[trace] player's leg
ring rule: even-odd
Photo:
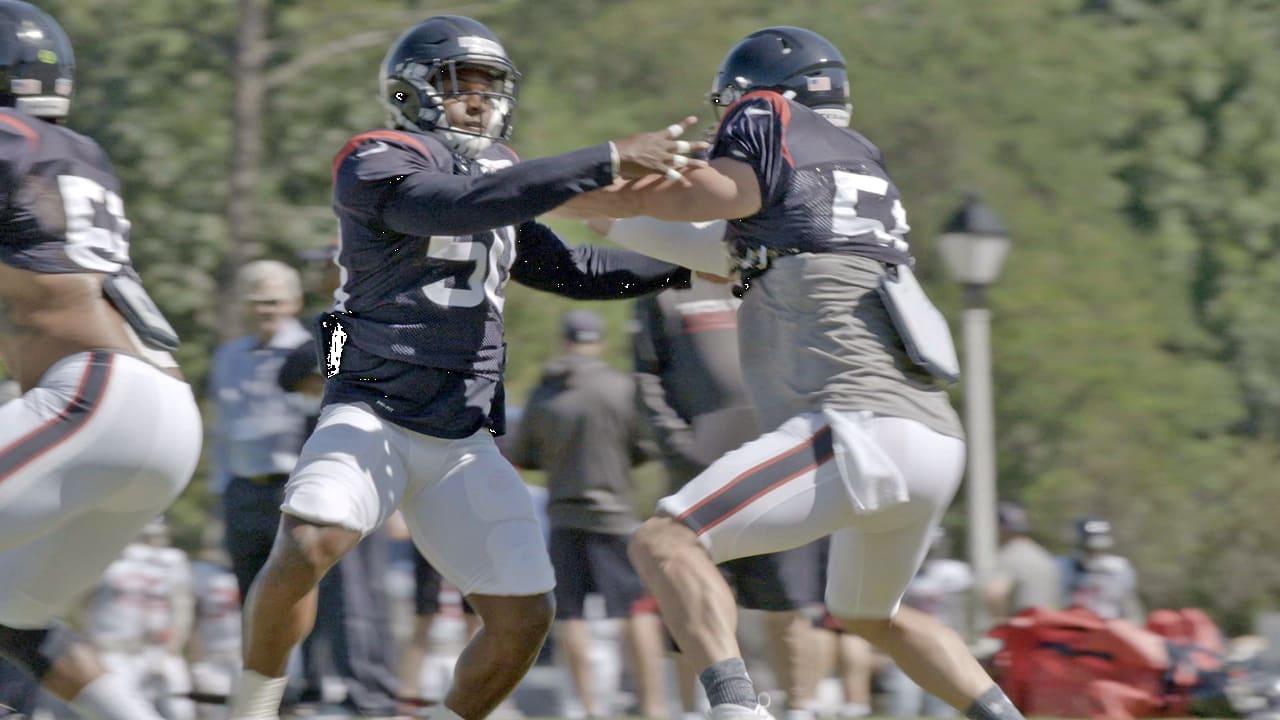
[[[461,592],[483,621],[457,662],[452,686],[437,712],[439,717],[485,718],[514,689],[538,655],[554,616],[554,576],[529,490],[507,460],[502,457],[487,430],[463,440],[445,441],[419,435],[411,465],[422,473],[401,508],[415,542],[433,566]]]
[[[806,544],[852,522],[853,505],[833,465],[831,431],[818,413],[794,417],[777,429],[722,457],[680,491],[659,502],[659,515],[645,522],[632,541],[631,556],[647,587],[657,598],[668,626],[680,647],[701,670],[700,679],[708,692],[714,716],[753,711],[756,696],[734,635],[737,617],[733,593],[714,564],[728,559],[784,550]]]
[[[358,404],[334,404],[324,410],[287,485],[280,526],[269,559],[256,578],[244,605],[244,670],[231,702],[233,720],[276,719],[284,690],[289,654],[314,626],[317,608],[317,585],[326,572],[359,541],[362,535],[377,528],[395,508],[405,487],[405,464],[401,449],[403,432]]]
[[[905,482],[910,500],[860,517],[855,525],[832,535],[828,572],[827,607],[846,629],[866,639],[891,656],[901,669],[922,687],[972,718],[1021,718],[1019,714],[969,651],[965,641],[954,631],[928,615],[899,605],[903,593],[926,555],[932,533],[958,487],[963,468],[964,450],[962,441],[936,433],[920,423],[906,419],[881,417],[868,420],[864,430],[897,466]]]
[[[786,560],[790,558],[802,566],[807,563],[816,567],[817,557],[810,544],[784,552],[738,558],[722,564],[735,592],[739,608],[763,611],[766,637],[765,651],[768,664],[776,679],[776,686],[785,693],[787,712],[807,710],[814,694],[816,657],[809,620],[800,609],[822,596],[815,576],[805,581],[788,577]],[[792,575],[800,574],[801,567],[793,569]]]
[[[590,658],[591,638],[588,622],[584,617],[584,601],[588,593],[601,587],[596,581],[590,559],[587,532],[571,528],[552,528],[549,540],[549,554],[557,582],[554,590],[556,605],[553,633],[557,660],[564,665],[583,713],[588,717],[601,717],[595,694],[594,668]]]
[[[24,670],[0,655],[0,698],[8,707],[10,712],[20,716],[30,716],[34,714],[39,696],[39,686],[32,676]],[[0,713],[6,711],[0,708]],[[0,717],[7,717],[1,713]]]
[[[0,555],[0,575],[19,588],[0,611],[0,651],[37,677],[45,689],[89,718],[156,720],[162,716],[145,700],[131,673],[108,673],[89,640],[51,619],[50,613],[59,613],[66,602],[54,598],[74,598],[87,589],[82,586],[93,583],[113,557],[138,531],[160,509],[153,507],[132,513],[94,511],[83,513],[55,534],[22,548],[23,553],[7,552]],[[55,574],[48,571],[51,567],[63,569]]]
[[[188,483],[198,458],[201,436],[199,412],[189,387],[141,361],[114,353],[77,354],[54,365],[36,388],[0,409],[0,576],[0,651],[40,680],[45,688],[89,718],[158,718],[126,680],[106,673],[87,640],[52,620],[67,611],[146,524],[167,507]]]

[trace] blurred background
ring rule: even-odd
[[[298,253],[332,244],[336,226],[329,205],[330,160],[352,134],[383,125],[375,87],[380,58],[401,30],[433,13],[467,13],[493,28],[524,75],[512,146],[524,157],[540,156],[663,126],[688,113],[713,121],[703,98],[717,65],[734,40],[761,26],[786,23],[816,29],[842,48],[850,65],[855,127],[881,146],[907,206],[918,273],[960,334],[963,288],[945,272],[936,240],[963,198],[976,192],[1007,228],[1011,246],[1002,273],[989,290],[998,495],[1023,502],[1046,544],[1059,551],[1071,544],[1071,520],[1088,511],[1109,518],[1121,549],[1137,566],[1147,607],[1203,607],[1229,632],[1240,632],[1280,598],[1280,329],[1280,107],[1280,4],[1272,0],[818,0],[785,4],[769,0],[480,0],[468,3],[384,0],[40,0],[71,34],[78,60],[77,98],[69,125],[96,138],[110,154],[124,185],[134,258],[150,290],[184,338],[179,360],[197,388],[203,388],[212,347],[240,331],[230,278],[245,261],[267,257],[303,266]],[[518,406],[558,346],[557,322],[569,303],[513,285],[508,288],[509,398]],[[201,474],[169,518],[180,544],[196,548],[209,502]],[[608,320],[612,364],[629,369],[629,302],[592,304]],[[655,464],[637,501],[646,515],[662,481]],[[966,519],[963,491],[947,523],[962,538]],[[555,227],[577,242],[589,241],[586,229],[565,221]],[[963,405],[964,381],[954,389],[957,406]]]

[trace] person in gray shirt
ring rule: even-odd
[[[998,505],[998,518],[1001,546],[996,558],[992,575],[984,591],[989,615],[993,623],[1001,622],[1025,609],[1033,607],[1055,609],[1061,608],[1061,581],[1058,562],[1047,550],[1032,538],[1026,513],[1017,503],[1003,502]]]
[[[639,523],[633,508],[631,467],[645,459],[640,421],[636,416],[633,379],[609,367],[599,356],[603,350],[604,326],[602,319],[590,310],[573,310],[563,317],[564,353],[545,365],[542,378],[528,399],[520,425],[510,445],[510,460],[519,467],[546,470],[550,532],[549,551],[556,578],[556,619],[554,630],[557,648],[567,662],[579,698],[588,717],[608,716],[610,708],[599,707],[592,691],[592,667],[589,655],[590,638],[583,613],[585,596],[592,592],[603,594],[608,618],[626,618],[626,631],[640,703],[640,715],[651,718],[666,717],[665,694],[661,677],[661,632],[656,615],[632,607],[645,595],[642,584],[627,556],[627,541]]]

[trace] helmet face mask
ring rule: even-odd
[[[494,142],[506,142],[511,134],[518,87],[519,74],[494,36],[481,23],[457,16],[439,16],[423,22],[411,29],[392,47],[384,61],[381,81],[382,99],[394,127],[432,133],[459,155],[473,158]],[[482,105],[476,109],[482,119],[479,127],[467,127],[467,120],[478,96]],[[450,111],[455,103],[461,108]]]
[[[54,19],[36,7],[20,0],[0,0],[0,106],[14,107],[31,115],[49,120],[60,120],[69,113],[73,89],[74,55],[69,38]]]
[[[708,98],[717,116],[744,95],[755,90],[771,90],[812,109],[836,126],[847,127],[850,121],[849,86],[844,58],[835,46],[818,34],[801,28],[778,26],[756,31],[737,43],[728,53],[717,72]]]

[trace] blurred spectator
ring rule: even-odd
[[[1144,612],[1136,590],[1137,579],[1135,570],[1126,558],[1106,551],[1114,546],[1111,523],[1099,517],[1090,515],[1076,520],[1076,546],[1073,555],[1063,559],[1065,596],[1068,605],[1086,608],[1103,618],[1110,619],[1121,618],[1142,626],[1145,621]]]
[[[876,662],[876,657],[873,646],[861,637],[845,631],[835,619],[828,614],[815,630],[816,677],[820,683],[834,671],[839,682],[843,702],[831,713],[822,711],[822,715],[832,714],[843,720],[866,717],[871,713],[871,693],[872,677]]]
[[[137,547],[145,575],[142,600],[143,644],[138,667],[140,682],[144,692],[166,720],[195,720],[196,708],[189,696],[193,688],[190,670],[184,652],[191,631],[193,612],[193,593],[190,562],[185,552],[172,546],[168,526],[162,517],[149,522],[143,529]]]
[[[188,558],[184,552],[170,546],[168,530],[163,519],[159,518],[147,524],[138,536],[105,571],[98,585],[86,598],[82,615],[84,632],[98,650],[104,666],[116,673],[152,703],[166,720],[194,720],[196,707],[188,695],[192,689],[189,667],[181,653],[190,629],[192,598]],[[49,708],[56,717],[76,717],[66,706],[46,696]]]
[[[760,428],[742,377],[738,348],[737,309],[741,301],[733,296],[731,285],[695,279],[688,289],[671,289],[637,300],[634,345],[635,376],[641,412],[654,435],[668,473],[671,493],[676,491],[718,457],[759,436]],[[742,558],[721,565],[741,607],[764,611],[769,665],[785,694],[788,715],[793,718],[810,714],[818,677],[812,645],[815,639],[811,620],[801,610],[822,603],[822,542],[780,553]],[[696,671],[678,658],[681,701],[687,714],[696,711]]]
[[[564,354],[548,363],[525,408],[522,422],[510,446],[511,460],[520,467],[546,470],[551,532],[549,550],[556,577],[556,625],[557,656],[566,661],[583,710],[588,717],[609,716],[613,708],[601,707],[595,695],[590,651],[590,633],[583,613],[586,594],[594,592],[605,596],[607,617],[624,618],[642,716],[653,718],[666,717],[666,704],[661,672],[662,643],[659,621],[652,612],[637,612],[633,606],[644,594],[643,587],[627,556],[627,540],[638,524],[632,504],[630,467],[645,458],[640,443],[641,426],[635,411],[635,387],[630,377],[612,369],[599,356],[603,350],[604,324],[599,316],[587,310],[568,311],[563,318]]]
[[[951,545],[947,531],[938,527],[935,532],[925,561],[908,586],[902,600],[903,604],[932,616],[964,637],[968,634],[968,600],[974,581],[973,573],[967,563],[952,558]],[[882,671],[881,684],[889,694],[888,715],[896,717],[954,717],[959,713],[948,704],[926,692],[897,665],[891,663]]]
[[[1013,502],[1001,502],[998,507],[998,519],[1001,545],[994,564],[992,576],[985,590],[988,614],[992,623],[999,623],[1027,608],[1034,607],[1057,609],[1061,606],[1062,581],[1058,564],[1050,553],[1030,536],[1029,524],[1025,510]]]
[[[207,533],[203,540],[203,548],[191,565],[192,590],[194,598],[193,627],[188,645],[193,688],[197,698],[197,716],[202,720],[225,720],[228,714],[224,699],[230,693],[233,680],[241,665],[241,620],[239,587],[218,533]]]
[[[209,394],[217,408],[213,429],[211,491],[222,496],[226,526],[225,540],[242,597],[246,596],[254,578],[267,559],[279,521],[283,489],[305,439],[306,414],[301,397],[283,392],[276,379],[287,355],[297,347],[312,345],[312,336],[297,319],[304,300],[298,271],[276,260],[259,260],[243,266],[235,278],[236,294],[245,307],[250,334],[224,343],[216,350],[211,364]]]

